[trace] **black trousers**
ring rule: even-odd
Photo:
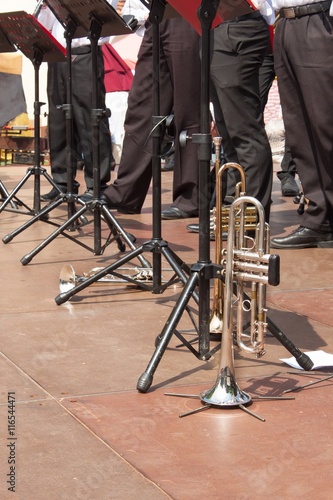
[[[262,104],[262,109],[263,113],[268,100],[269,92],[272,86],[275,77],[274,58],[273,51],[265,56],[265,58],[259,72],[259,81]],[[277,172],[277,176],[280,180],[291,175],[295,178],[296,172],[296,167],[291,155],[290,149],[286,139],[285,142],[285,148],[284,155],[281,162],[281,171]]]
[[[162,117],[174,113],[175,137],[175,148],[173,182],[173,205],[187,212],[195,212],[198,208],[198,157],[197,146],[190,141],[183,149],[179,145],[179,133],[186,129],[190,134],[200,132],[200,77],[199,36],[191,26],[182,18],[165,19],[160,25],[160,91],[161,97],[160,108]],[[148,25],[144,35],[138,57],[133,84],[129,96],[127,113],[125,119],[125,135],[117,179],[105,192],[109,199],[114,203],[139,213],[145,200],[152,176],[152,142],[150,138],[152,127],[153,103],[153,70],[152,63],[153,47],[152,26]]]
[[[92,64],[91,53],[74,56],[72,67],[72,88],[73,122],[75,140],[73,154],[76,159],[81,153],[84,161],[84,172],[86,185],[89,189],[93,188],[92,128]],[[67,103],[66,87],[67,83],[67,63],[50,63],[48,67],[48,76],[47,89],[49,105],[49,116],[48,120],[51,170],[54,181],[61,187],[66,187],[67,183],[66,142],[66,126],[65,111],[58,107]],[[108,118],[102,117],[100,123],[99,145],[100,149],[100,173],[101,185],[105,187],[110,178],[110,164],[112,159],[111,140]],[[105,109],[104,64],[101,50],[98,50],[98,73],[97,77],[98,105],[99,109]]]
[[[329,16],[328,11],[290,20],[280,19],[277,24],[275,35],[275,67],[278,78],[279,89],[288,143],[300,177],[304,194],[309,200],[306,211],[302,216],[301,225],[314,230],[333,231],[333,92],[333,18]]]
[[[226,161],[239,163],[245,171],[246,179],[246,193],[258,199],[263,204],[267,223],[270,215],[272,179],[272,155],[263,120],[262,104],[259,81],[259,70],[269,49],[269,31],[266,22],[260,15],[256,16],[248,15],[235,20],[224,22],[212,31],[212,50],[211,65],[212,97],[218,129],[223,139],[224,152]]]

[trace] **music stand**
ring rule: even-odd
[[[100,200],[99,149],[98,135],[100,118],[105,115],[106,110],[97,109],[97,60],[98,40],[101,35],[106,36],[113,34],[132,33],[132,31],[112,7],[104,0],[95,0],[95,3],[73,0],[49,0],[55,14],[61,16],[61,22],[65,25],[70,27],[67,34],[68,46],[77,28],[80,36],[88,35],[91,42],[93,90],[92,116],[93,128],[93,138],[92,143],[94,194],[93,200],[85,204],[81,199],[72,193],[73,179],[73,174],[71,170],[73,159],[69,157],[68,179],[70,192],[59,196],[55,201],[39,211],[37,215],[17,229],[3,238],[4,243],[10,242],[13,238],[38,220],[43,219],[56,207],[65,200],[69,202],[69,218],[64,224],[60,225],[48,220],[47,222],[56,226],[56,230],[33,250],[20,260],[23,265],[28,264],[36,254],[44,248],[60,234],[91,251],[96,255],[100,255],[105,248],[113,239],[117,240],[118,248],[122,251],[126,250],[122,239],[128,244],[131,249],[135,249],[132,239],[124,230],[110,212],[106,204]],[[93,212],[94,220],[94,247],[92,248],[65,232],[66,229],[74,229],[77,221],[83,218],[86,212]],[[101,219],[102,215],[108,225],[111,232],[103,248],[101,242]],[[65,106],[67,125],[67,137],[70,143],[72,133],[71,114],[71,102]],[[71,213],[71,208],[76,198],[82,205],[75,213]],[[147,260],[139,256],[140,261],[143,267],[151,267]]]
[[[31,15],[23,11],[4,13],[0,13],[0,31],[3,33],[2,40],[6,37],[10,44],[17,48],[33,63],[34,69],[34,82],[35,90],[34,113],[34,155],[35,165],[27,170],[26,174],[9,195],[0,207],[0,213],[9,204],[21,188],[28,180],[32,176],[34,176],[34,194],[33,209],[29,210],[28,214],[32,215],[40,213],[40,179],[43,175],[51,185],[56,187],[56,185],[46,169],[41,167],[40,154],[40,109],[43,104],[39,100],[39,70],[42,62],[53,62],[65,60],[65,54],[64,50],[61,46],[47,30]]]
[[[210,338],[210,279],[223,279],[223,266],[211,263],[210,256],[210,198],[207,191],[209,183],[209,172],[211,152],[210,114],[209,106],[210,98],[210,33],[216,14],[218,2],[213,0],[203,0],[197,13],[200,22],[202,38],[201,91],[201,134],[192,134],[192,141],[199,145],[199,190],[200,194],[199,213],[199,260],[191,267],[191,275],[182,292],[161,333],[157,338],[158,342],[154,353],[145,370],[138,380],[137,385],[137,390],[143,393],[147,392],[152,383],[154,374],[174,333],[199,360],[208,360],[215,350],[209,350]],[[197,287],[199,291],[198,312],[198,350],[194,348],[176,329],[181,317]],[[272,321],[268,320],[269,329],[273,334],[296,358],[303,368],[309,370],[313,365],[311,359],[303,353],[275,326]],[[171,0],[176,9],[178,2],[182,8],[185,4],[193,9],[193,3],[183,0]]]
[[[66,128],[66,156],[67,178],[67,193],[59,192],[59,198],[55,204],[49,204],[49,213],[63,201],[67,202],[68,206],[68,218],[72,217],[76,212],[75,203],[78,197],[74,192],[74,182],[75,162],[73,152],[73,117],[72,94],[72,49],[71,47],[73,38],[78,38],[86,36],[85,30],[78,24],[77,20],[72,18],[68,12],[58,0],[49,1],[45,0],[45,2],[56,17],[64,25],[64,37],[66,41],[66,66],[67,73],[66,90],[66,104],[62,104],[61,108],[65,112]],[[73,225],[68,227],[69,232],[78,228],[79,222],[76,218]],[[83,225],[87,223],[87,219],[82,215],[80,219]]]
[[[176,280],[181,281],[185,284],[187,282],[190,270],[188,266],[171,250],[166,241],[162,239],[161,230],[161,151],[160,151],[163,126],[165,117],[160,117],[160,103],[159,70],[160,61],[159,56],[159,25],[163,18],[166,5],[164,0],[154,0],[149,4],[150,10],[150,14],[149,18],[152,24],[153,34],[152,62],[153,72],[153,108],[152,127],[153,131],[152,136],[153,144],[152,167],[152,191],[153,195],[152,226],[152,239],[146,242],[141,246],[129,253],[118,261],[104,268],[66,292],[60,293],[55,299],[56,303],[60,305],[85,288],[99,280],[108,274],[112,274],[121,266],[148,251],[153,254],[153,265],[152,284],[150,288],[147,284],[138,282],[138,285],[146,290],[150,290],[154,293],[161,293]],[[175,274],[168,282],[162,284],[161,267],[161,260],[162,254],[170,265]],[[167,13],[168,17],[179,16],[174,10],[170,8]],[[193,294],[195,300],[198,301],[198,297],[195,291]]]

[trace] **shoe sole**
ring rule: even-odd
[[[333,248],[333,241],[323,241],[319,242],[315,242],[306,244],[307,243],[296,245],[280,245],[273,243],[270,244],[270,248],[277,249],[295,249],[316,248]]]
[[[185,217],[166,217],[162,215],[161,218],[163,220],[185,220],[191,218],[197,217],[198,216],[193,216],[189,215]]]
[[[319,242],[317,246],[319,248],[333,248],[333,241],[327,241],[323,242]]]
[[[295,197],[299,195],[299,192],[291,191],[282,191],[282,196],[289,197]]]

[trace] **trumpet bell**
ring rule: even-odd
[[[200,395],[201,401],[209,405],[223,407],[230,407],[248,404],[251,402],[251,398],[245,391],[241,391],[232,372],[229,367],[226,367],[221,370],[213,387],[210,389],[203,391]]]
[[[62,268],[60,272],[59,281],[59,288],[61,293],[67,292],[75,287],[77,283],[77,278],[75,274],[74,268],[69,264],[65,264]]]

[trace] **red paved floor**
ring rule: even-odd
[[[154,354],[156,337],[162,332],[182,287],[173,286],[160,295],[115,284],[90,286],[61,306],[56,305],[60,269],[66,263],[71,263],[79,275],[97,266],[105,266],[119,259],[120,254],[114,242],[99,257],[60,235],[23,267],[20,259],[47,238],[54,228],[41,220],[1,247],[0,343],[0,423],[0,498],[23,500],[157,500],[169,498],[180,500],[206,499],[247,500],[281,499],[328,500],[332,495],[331,457],[333,448],[332,397],[333,386],[330,380],[294,394],[295,400],[254,402],[250,408],[267,420],[262,422],[238,409],[212,409],[182,419],[179,415],[200,405],[199,400],[166,396],[165,391],[198,395],[214,384],[220,360],[219,352],[207,361],[199,360],[173,336],[154,375],[152,387],[147,394],[138,394],[136,383]],[[333,324],[333,262],[330,249],[281,250],[281,284],[268,289],[268,316],[300,350],[333,352],[332,328]],[[314,373],[307,377],[297,374],[279,359],[290,355],[274,336],[267,334],[266,355],[258,359],[244,351],[235,350],[235,366],[238,385],[252,395],[281,395],[285,390],[318,378]],[[198,256],[198,237],[186,231],[187,220],[162,222],[163,235],[169,246],[186,264],[196,263]],[[300,223],[292,199],[281,197],[279,183],[274,175],[271,231],[273,235],[286,234]],[[16,400],[16,448],[17,470],[15,495],[8,491],[8,395],[14,391]],[[151,197],[149,193],[141,216],[116,215],[123,227],[137,237],[137,246],[151,238]],[[27,216],[4,212],[0,216],[2,238],[27,221]],[[1,179],[10,191],[25,174],[25,166],[0,167]],[[163,207],[171,201],[172,172],[162,173]],[[87,225],[78,238],[90,245],[94,242],[92,227]],[[19,192],[28,204],[33,198],[33,184],[29,182]],[[51,217],[56,220],[67,220],[66,206],[60,206]],[[183,331],[193,330],[188,316],[184,313],[178,327]],[[42,179],[42,191],[48,188]],[[195,317],[197,307],[191,302]],[[104,227],[103,236],[109,235]]]

